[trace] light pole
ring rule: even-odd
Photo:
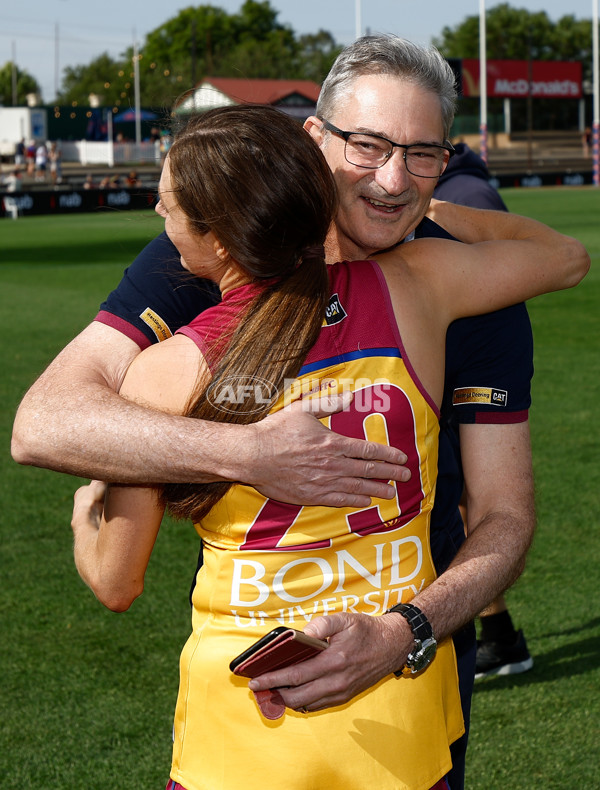
[[[141,140],[141,120],[140,97],[139,61],[137,41],[134,41],[133,57],[134,75],[134,93],[135,115],[135,127],[136,145],[140,146]]]
[[[488,135],[487,124],[487,69],[486,36],[485,0],[480,0],[479,5],[479,55],[480,77],[480,156],[487,164],[487,139]]]
[[[361,3],[361,0],[355,0],[355,36],[357,39],[361,37],[362,33]]]
[[[594,186],[600,186],[600,110],[599,61],[598,9],[598,0],[593,0],[593,19],[592,23],[593,55],[593,113],[592,136],[593,172],[593,182]]]

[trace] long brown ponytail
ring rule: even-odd
[[[188,416],[222,422],[248,424],[262,419],[271,408],[286,379],[296,376],[306,355],[318,337],[330,291],[322,246],[337,207],[335,185],[329,168],[313,140],[295,120],[272,108],[248,106],[221,108],[193,118],[171,146],[169,161],[177,201],[195,232],[201,234],[211,230],[239,266],[255,278],[268,280],[266,287],[250,305],[233,335],[228,348],[213,371],[211,383],[193,396],[187,411]],[[168,484],[163,493],[172,515],[197,520],[203,517],[233,484],[220,482],[205,484]],[[225,380],[248,377],[271,384],[272,398],[255,398],[251,387],[243,401],[229,403],[225,411],[211,396]]]

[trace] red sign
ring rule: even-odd
[[[487,97],[503,97],[524,98],[528,96],[531,86],[531,96],[535,98],[582,98],[582,63],[551,61],[538,61],[488,60],[487,65]],[[480,82],[479,59],[462,59],[462,88],[464,96],[480,96]]]

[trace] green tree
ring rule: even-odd
[[[545,12],[531,13],[524,9],[513,8],[506,2],[486,11],[486,49],[488,59],[577,61],[581,63],[584,82],[591,79],[592,57],[592,25],[590,20],[576,20],[573,15],[565,15],[556,22],[552,22]],[[523,130],[532,126],[539,129],[578,129],[578,107],[575,102],[538,98],[535,102],[535,113],[533,118],[525,100],[512,101],[512,130]],[[444,27],[440,36],[432,41],[446,58],[479,58],[479,15],[467,17],[454,28]],[[478,112],[478,99],[462,99],[460,105],[460,115],[476,116]],[[490,117],[502,117],[502,99],[492,98],[487,105]],[[588,107],[588,116],[592,110]]]
[[[119,106],[127,101],[129,94],[133,95],[133,69],[130,61],[125,60],[117,61],[110,57],[107,53],[103,53],[88,64],[65,68],[61,90],[57,98],[57,103],[64,105],[77,104],[87,106],[90,102],[89,98],[92,93],[99,96],[102,104]]]
[[[545,60],[558,60],[581,61],[586,78],[590,76],[591,62],[592,27],[590,20],[577,21],[573,15],[564,16],[554,24],[545,12],[531,13],[524,9],[513,8],[505,2],[486,11],[486,46],[488,59]],[[444,27],[440,36],[432,40],[445,57],[479,58],[479,15],[467,17],[454,28]]]
[[[162,111],[170,109],[175,102],[206,76],[282,79],[308,79],[321,83],[340,49],[329,32],[321,30],[316,34],[297,37],[292,28],[277,21],[278,12],[267,1],[246,0],[236,14],[228,14],[223,9],[210,5],[190,6],[149,33],[140,49],[138,56],[141,104]],[[117,61],[105,53],[86,65],[65,68],[62,88],[59,98],[61,104],[78,103],[88,105],[91,92],[100,96],[104,104],[120,107],[131,107],[134,102],[133,50],[129,48]]]
[[[342,49],[335,41],[330,33],[321,29],[315,34],[305,34],[299,38],[299,58],[301,65],[302,78],[312,80],[320,84],[328,73],[335,59]]]
[[[27,101],[26,98],[28,93],[40,93],[40,88],[35,78],[25,71],[15,67],[16,85],[16,102],[13,104],[13,61],[8,61],[0,69],[0,103],[7,107],[26,105]]]
[[[142,49],[140,65],[142,102],[151,105],[170,105],[185,91],[191,89],[205,74],[214,74],[215,65],[237,43],[231,16],[221,9],[210,6],[188,7],[176,16],[148,34]]]
[[[297,38],[292,28],[277,21],[278,12],[266,1],[246,0],[236,14],[228,14],[222,9],[208,5],[188,7],[148,34],[139,52],[141,104],[163,110],[171,107],[176,100],[207,76],[282,79],[309,79],[321,83],[340,49],[329,32],[320,30],[317,34]],[[128,51],[124,56],[124,62],[131,62],[132,51]],[[133,90],[128,102],[133,104]]]

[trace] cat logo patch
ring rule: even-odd
[[[338,294],[336,293],[331,296],[325,311],[325,317],[322,326],[331,326],[339,323],[347,317],[347,313],[346,312],[341,304]]]
[[[454,390],[452,401],[453,405],[478,404],[485,404],[506,407],[508,400],[508,392],[505,390],[483,387],[463,387]]]
[[[159,342],[172,337],[172,333],[166,322],[156,313],[152,309],[148,307],[139,316],[152,330],[156,336]]]

